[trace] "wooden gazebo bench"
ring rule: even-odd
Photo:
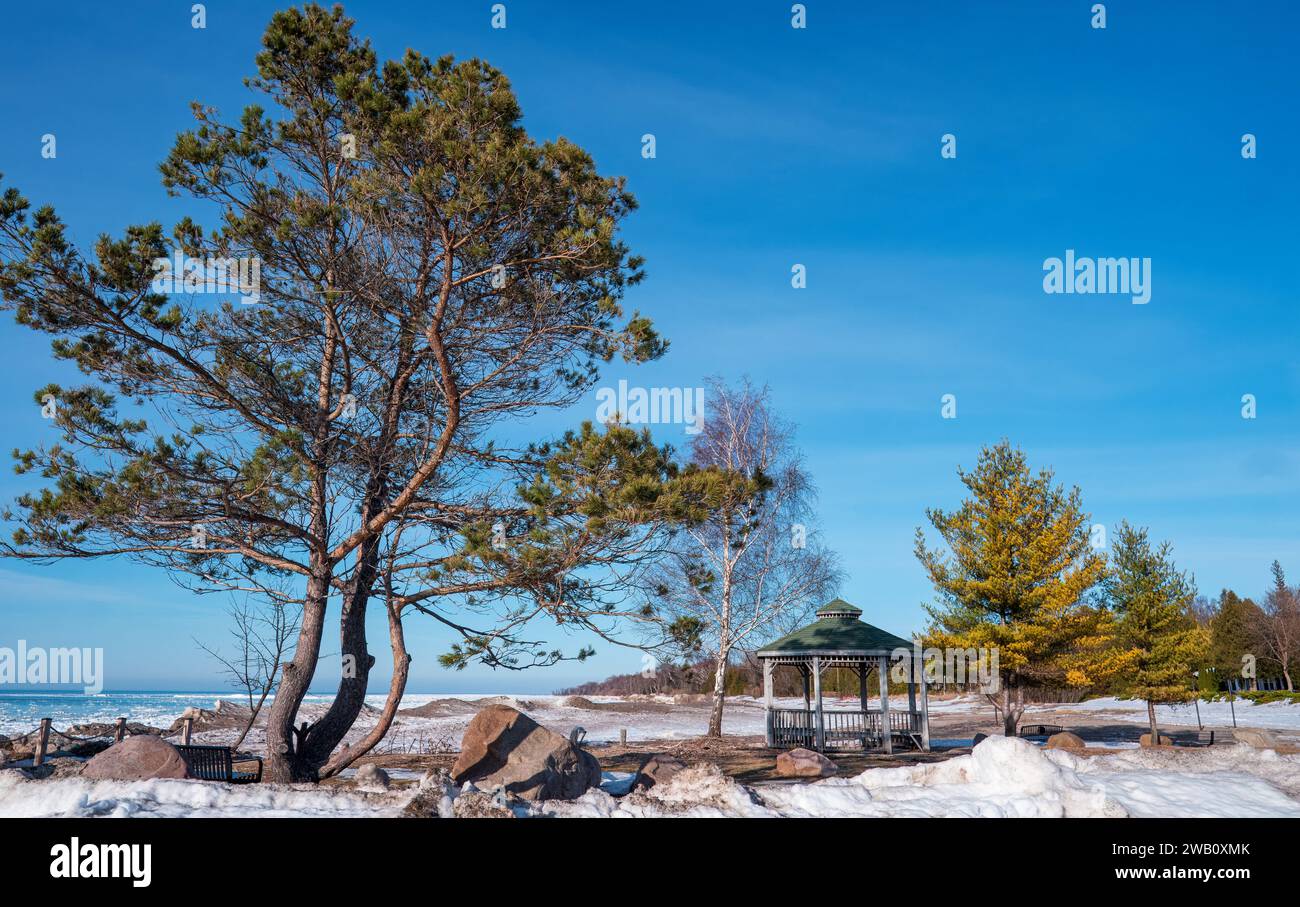
[[[250,756],[242,756],[236,759],[229,747],[222,746],[181,744],[176,747],[186,763],[191,777],[201,780],[214,781],[237,784],[248,783],[260,783],[263,770],[263,762],[260,757]],[[236,771],[234,767],[235,763],[257,762],[256,772]]]

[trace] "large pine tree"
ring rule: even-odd
[[[1104,557],[1090,545],[1089,515],[1082,510],[1080,490],[1055,485],[1052,471],[1031,472],[1023,452],[1006,441],[982,450],[974,472],[958,471],[970,495],[956,511],[927,510],[928,519],[947,546],[948,552],[928,547],[923,529],[917,528],[915,550],[938,593],[938,601],[927,608],[933,620],[926,642],[941,647],[998,649],[999,689],[990,696],[1003,719],[1005,735],[1014,736],[1023,710],[1023,692],[1026,685],[1060,683],[1088,686],[1105,672],[1102,643],[1107,629],[1104,610],[1090,605],[1086,597],[1104,576]]]
[[[624,430],[570,436],[554,447],[514,448],[501,443],[504,425],[545,408],[566,408],[586,394],[609,359],[652,360],[666,348],[645,318],[621,311],[623,291],[641,278],[640,262],[619,240],[620,223],[636,205],[620,178],[601,176],[587,152],[566,140],[536,141],[521,126],[522,113],[506,76],[480,60],[431,59],[414,51],[383,63],[341,10],[308,5],[272,16],[249,85],[265,101],[227,119],[212,107],[194,104],[195,128],[179,136],[161,166],[163,185],[214,223],[140,224],[79,250],[52,207],[34,207],[13,187],[0,194],[0,294],[22,324],[51,337],[54,357],[76,364],[86,383],[36,391],[53,409],[49,442],[19,453],[18,470],[48,483],[19,498],[5,554],[44,561],[125,555],[162,568],[196,590],[245,590],[301,605],[300,631],[267,720],[268,776],[277,781],[314,780],[361,711],[372,664],[364,615],[376,594],[388,603],[396,679],[408,661],[399,632],[403,607],[438,618],[464,639],[451,655],[509,667],[557,658],[517,632],[535,614],[587,630],[621,611],[583,567],[636,547],[637,531],[622,528],[653,510],[670,464],[643,436]],[[174,258],[242,264],[261,279],[250,305],[155,286],[156,262]],[[332,609],[341,664],[336,698],[311,724],[295,720],[318,667]]]

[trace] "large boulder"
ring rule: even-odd
[[[179,751],[171,744],[161,738],[150,735],[141,735],[127,738],[91,758],[82,772],[82,777],[94,779],[137,780],[161,778],[186,778],[188,774],[187,766]]]
[[[647,758],[640,767],[632,785],[631,790],[642,790],[667,782],[680,771],[687,767],[683,761],[672,755],[656,754]]]
[[[1256,728],[1239,728],[1233,729],[1233,739],[1239,743],[1258,748],[1275,749],[1279,743],[1278,738],[1271,730]]]
[[[1086,749],[1086,744],[1081,737],[1068,731],[1055,734],[1050,736],[1045,746],[1049,749],[1082,750]]]
[[[1151,734],[1141,734],[1140,741],[1140,746],[1144,748],[1149,748],[1153,746]],[[1173,746],[1173,739],[1165,735],[1161,734],[1158,741],[1157,746]]]
[[[460,754],[452,770],[451,779],[457,784],[472,783],[483,791],[502,786],[508,794],[523,800],[575,799],[601,782],[601,769],[597,759],[574,742],[542,726],[514,708],[500,704],[487,706],[472,719],[463,737]]]
[[[782,777],[801,778],[822,778],[834,775],[838,770],[836,764],[824,755],[804,748],[799,748],[779,754],[776,763],[776,774]]]

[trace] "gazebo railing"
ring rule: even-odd
[[[847,746],[878,746],[881,742],[882,712],[878,710],[827,710],[822,712],[825,748],[843,748]],[[769,734],[776,747],[799,746],[813,748],[816,744],[816,711],[811,709],[773,709],[768,712]],[[895,738],[921,734],[922,713],[901,709],[890,709],[889,714],[889,727]]]

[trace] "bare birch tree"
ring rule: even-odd
[[[657,607],[678,631],[678,641],[706,648],[712,653],[714,672],[708,736],[720,736],[726,691],[726,670],[734,652],[761,641],[773,627],[797,621],[828,596],[840,580],[835,556],[823,547],[813,524],[816,491],[795,447],[793,427],[773,413],[768,388],[756,388],[746,380],[732,389],[719,379],[708,380],[706,414],[690,448],[690,466],[711,472],[714,484],[709,517],[677,531],[663,566],[653,574],[653,594]]]
[[[1282,673],[1288,691],[1295,690],[1291,671],[1300,655],[1300,595],[1295,587],[1288,586],[1282,565],[1276,560],[1272,564],[1273,587],[1267,592],[1262,605],[1255,615],[1254,633],[1265,661],[1278,667]]]
[[[229,632],[234,641],[233,653],[228,655],[215,648],[199,643],[200,648],[216,660],[234,688],[242,691],[247,701],[250,714],[239,735],[230,747],[237,751],[254,725],[268,697],[275,688],[282,663],[292,654],[292,642],[298,631],[298,619],[291,603],[277,600],[260,607],[246,599],[229,607],[228,611],[232,624]]]

